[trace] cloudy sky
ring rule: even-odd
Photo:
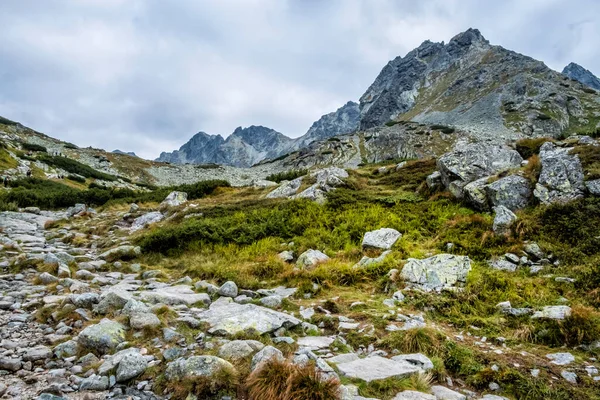
[[[291,136],[301,136],[318,117],[360,97],[388,60],[403,55],[427,39],[447,42],[452,36],[473,26],[492,42],[544,61],[558,71],[573,60],[600,76],[600,1],[592,0],[211,0],[0,0],[0,115],[17,121],[52,136],[84,146],[133,151],[147,158],[156,158],[160,152],[174,150],[199,131],[226,136],[238,126],[264,125]]]

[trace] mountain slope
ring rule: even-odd
[[[600,79],[595,76],[592,72],[575,63],[571,63],[563,69],[562,73],[568,77],[575,80],[596,90],[600,90]]]
[[[403,57],[398,57],[387,64],[373,83],[360,99],[360,129],[383,125],[391,120],[410,120],[424,123],[449,125],[466,130],[480,139],[502,140],[524,136],[550,135],[556,137],[570,132],[594,130],[600,119],[595,115],[600,99],[596,93],[592,93],[582,84],[573,82],[534,59],[490,44],[477,29],[470,29],[451,39],[448,44],[427,41]]]

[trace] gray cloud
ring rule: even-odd
[[[352,99],[357,100],[388,60],[411,50],[425,40],[446,41],[469,27],[478,27],[491,42],[540,59],[557,70],[573,60],[600,75],[600,26],[592,21],[600,14],[600,3],[594,0],[508,0],[503,2],[478,0],[427,0],[418,2],[406,0],[224,0],[214,1],[180,0],[172,3],[157,0],[6,0],[0,2],[0,115],[14,119],[43,132],[80,145],[134,151],[146,157],[156,157],[160,151],[177,148],[198,130],[226,135],[239,125],[262,124],[294,137],[304,133],[315,119]]]

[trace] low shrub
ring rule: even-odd
[[[68,178],[69,180],[81,183],[85,183],[86,181],[86,179],[85,178],[78,175],[77,175],[72,174],[67,176],[67,180]]]
[[[40,157],[40,161],[41,161],[51,166],[62,169],[73,174],[77,174],[88,178],[92,178],[110,181],[116,181],[118,177],[98,171],[91,167],[70,158],[59,156],[44,155]]]
[[[23,142],[22,141],[21,145],[23,149],[27,151],[44,152],[44,153],[47,152],[47,148],[43,146],[31,143]]]
[[[265,179],[269,181],[273,181],[279,183],[285,180],[290,181],[299,177],[306,175],[309,171],[306,169],[300,169],[296,170],[291,170],[279,173],[269,175]]]

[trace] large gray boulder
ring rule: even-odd
[[[493,231],[498,235],[506,235],[510,233],[510,229],[512,225],[516,222],[517,216],[509,209],[502,205],[494,207],[495,215],[493,225]]]
[[[174,191],[169,194],[161,204],[161,207],[176,207],[181,205],[188,201],[188,194],[184,192]]]
[[[109,262],[110,262],[122,259],[131,259],[137,257],[141,254],[141,248],[136,246],[127,245],[123,245],[118,247],[111,249],[99,255],[100,258]]]
[[[402,234],[396,230],[391,228],[382,228],[377,230],[368,232],[365,233],[362,244],[363,247],[372,248],[377,248],[385,250],[389,250],[396,242],[397,240],[401,238]]]
[[[292,196],[296,194],[302,183],[303,177],[299,177],[291,181],[283,181],[278,188],[275,189],[268,194],[267,194],[266,198],[287,198]]]
[[[205,356],[192,356],[188,358],[180,358],[167,364],[167,367],[165,371],[165,378],[169,381],[179,381],[194,378],[202,377],[209,378],[213,377],[224,370],[235,371],[233,365],[223,359],[213,356],[203,355]]]
[[[486,190],[490,177],[486,176],[464,185],[462,188],[456,187],[455,197],[459,197],[461,194],[466,201],[475,208],[481,211],[489,211],[489,205],[488,196]],[[451,184],[451,188],[455,188],[456,181]]]
[[[466,256],[459,256],[448,254],[440,254],[435,256],[420,260],[410,258],[404,266],[401,272],[402,278],[410,285],[426,291],[440,291],[443,289],[451,288],[460,282],[466,282],[467,273],[471,270],[471,260]]]
[[[585,184],[590,194],[594,195],[595,196],[600,196],[600,179],[598,179],[594,180],[586,181]]]
[[[135,232],[144,228],[148,225],[162,221],[164,219],[164,215],[158,211],[154,211],[156,212],[151,212],[143,215],[135,219],[132,224],[130,230],[131,232]]]
[[[179,305],[183,304],[189,306],[200,303],[207,305],[211,302],[209,295],[205,293],[196,293],[188,285],[178,285],[174,286],[169,286],[149,291],[144,291],[140,293],[140,297],[143,301],[154,304]]]
[[[529,180],[519,175],[509,175],[485,186],[485,190],[491,206],[503,206],[513,211],[525,208],[529,203],[532,197],[532,188]]]
[[[126,382],[142,374],[146,371],[148,364],[146,358],[141,354],[137,352],[132,352],[132,353],[125,355],[119,363],[117,368],[116,375],[116,381],[120,383],[122,382]]]
[[[300,320],[288,314],[280,312],[252,304],[239,304],[232,302],[215,302],[206,310],[202,311],[197,314],[198,319],[211,325],[208,331],[210,334],[223,335],[234,335],[243,332],[253,331],[262,334],[273,332],[282,327],[287,329],[295,326],[301,324]]]
[[[218,356],[224,359],[232,361],[238,361],[246,358],[261,350],[265,347],[263,343],[253,340],[234,340],[224,344],[219,350]]]
[[[325,254],[318,250],[309,249],[300,255],[297,260],[296,265],[298,268],[307,269],[314,267],[319,263],[329,260],[329,257]]]
[[[260,366],[260,365],[272,360],[284,361],[285,359],[282,352],[276,348],[271,346],[266,346],[253,356],[251,363],[251,370],[254,370]]]
[[[569,153],[572,148],[560,148],[550,142],[546,142],[541,146],[539,155],[541,163],[541,172],[533,194],[537,197],[541,203],[547,204],[568,202],[583,197],[585,190],[583,169],[580,161],[577,155]]]
[[[119,344],[125,341],[125,329],[120,323],[106,319],[103,319],[97,324],[89,326],[79,333],[77,340],[79,345],[80,346],[85,349],[102,354],[106,354],[115,350]]]
[[[449,187],[450,183],[454,181],[460,181],[465,183],[469,183],[481,178],[488,176],[495,175],[501,172],[520,167],[523,160],[517,151],[505,146],[480,142],[468,144],[458,147],[451,152],[445,154],[438,159],[437,164],[444,186]]]

